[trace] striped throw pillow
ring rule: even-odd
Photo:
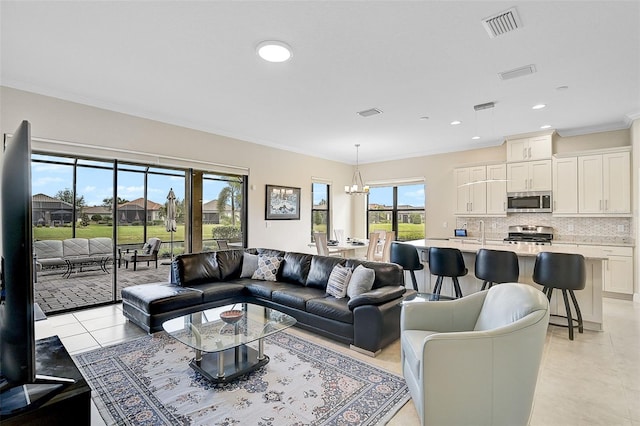
[[[343,265],[338,264],[333,268],[329,277],[326,289],[327,294],[334,296],[336,298],[345,298],[348,286],[352,273],[351,269],[343,266]]]

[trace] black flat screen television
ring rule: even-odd
[[[30,123],[24,120],[11,138],[4,141],[4,153],[2,165],[1,199],[2,241],[2,261],[0,307],[0,420],[19,412],[35,408],[47,401],[65,386],[75,381],[70,379],[37,376],[36,363],[34,319],[34,263],[32,243],[31,153]]]

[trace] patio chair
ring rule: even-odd
[[[138,262],[147,262],[147,266],[150,266],[150,262],[154,260],[156,269],[158,268],[158,252],[162,243],[160,239],[156,238],[150,238],[141,249],[134,249],[132,253],[129,251],[132,249],[127,249],[125,253],[121,254],[121,258],[125,263],[125,268],[128,268],[129,262],[133,262],[133,270],[136,271]]]

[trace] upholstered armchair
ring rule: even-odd
[[[151,261],[155,262],[156,270],[158,266],[158,254],[162,241],[157,238],[150,238],[143,246],[141,249],[136,249],[131,252],[128,248],[125,253],[120,253],[120,259],[125,262],[125,268],[128,268],[129,262],[132,262],[134,271],[137,271],[137,262],[147,262],[148,267]]]
[[[549,304],[544,294],[535,288],[526,284],[506,283],[453,301],[408,301],[403,304],[401,315],[401,358],[403,373],[420,418],[423,425],[526,425],[529,421],[540,362],[546,337],[549,315]]]

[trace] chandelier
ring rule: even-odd
[[[345,192],[350,195],[357,194],[369,194],[369,186],[365,186],[360,172],[358,167],[359,165],[359,156],[358,158],[360,144],[355,144],[356,150],[356,169],[354,172],[352,179],[352,184],[349,186],[345,186]]]

